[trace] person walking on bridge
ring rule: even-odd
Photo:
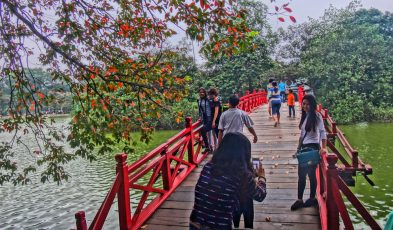
[[[200,119],[202,120],[203,126],[201,130],[201,133],[203,140],[205,148],[208,152],[212,151],[211,143],[209,143],[207,135],[212,129],[212,103],[210,99],[208,98],[206,90],[204,88],[200,88],[198,92],[199,92],[199,97],[200,97],[198,101],[199,115]]]
[[[253,128],[253,122],[247,113],[237,108],[237,106],[239,103],[239,97],[233,94],[229,99],[229,109],[221,115],[218,127],[219,131],[218,138],[218,144],[219,146],[223,138],[226,134],[234,132],[238,132],[242,133],[244,125],[248,128],[249,132],[253,135],[253,143],[256,143],[258,139],[255,131]]]
[[[280,83],[278,85],[280,91],[280,95],[282,102],[285,102],[286,98],[286,93],[285,93],[287,85],[286,84],[283,80],[280,80]]]
[[[272,115],[275,122],[273,127],[277,127],[278,124],[280,124],[280,114],[281,102],[281,98],[279,89],[277,85],[277,82],[272,82],[273,90],[269,98],[269,104],[271,105],[272,109]]]
[[[242,134],[238,133],[230,133],[226,134],[218,148],[214,153],[212,159],[203,168],[195,188],[195,197],[193,209],[190,218],[189,230],[194,230],[198,229],[209,230],[215,229],[228,230],[232,229],[233,212],[239,209],[239,200],[242,195],[246,198],[251,198],[257,201],[262,202],[266,196],[266,182],[264,170],[260,163],[254,172],[250,159],[246,158],[251,155],[251,144],[247,137]]]
[[[294,90],[290,89],[287,97],[287,103],[289,112],[289,116],[287,117],[291,118],[291,117],[295,118],[295,97],[293,93],[293,91]]]
[[[315,150],[319,150],[320,153],[326,152],[327,136],[322,117],[317,111],[317,103],[315,97],[312,95],[305,95],[302,101],[302,111],[301,120],[299,125],[299,129],[301,129],[301,132],[299,140],[298,150],[306,147],[311,148]],[[316,172],[317,164],[314,165],[309,165],[302,167],[298,166],[298,199],[291,207],[291,211],[296,210],[303,207],[319,206],[316,197],[316,186],[317,188]],[[303,203],[303,196],[306,184],[306,176],[308,175],[310,182],[310,198]],[[320,142],[322,145],[321,147]]]
[[[211,88],[208,93],[212,103],[212,130],[214,131],[214,135],[212,135],[214,140],[210,141],[210,142],[214,149],[218,147],[218,135],[219,131],[218,128],[219,122],[222,112],[222,106],[221,97],[218,96],[218,92],[217,89],[213,88]],[[213,143],[214,141],[214,145]]]
[[[272,107],[269,100],[270,97],[272,92],[273,92],[273,88],[272,84],[274,81],[274,79],[270,78],[272,79],[269,79],[267,86],[267,92],[268,108],[269,118],[272,118]]]

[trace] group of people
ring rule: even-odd
[[[239,97],[236,95],[231,96],[228,101],[228,110],[223,113],[222,110],[222,104],[221,100],[218,96],[218,91],[212,87],[208,92],[203,88],[199,88],[199,99],[198,101],[199,115],[203,123],[202,131],[201,132],[205,148],[210,152],[217,148],[222,140],[224,135],[228,133],[242,132],[244,124],[248,129],[249,131],[254,137],[253,143],[257,143],[257,136],[253,127],[253,122],[250,118],[247,113],[237,108],[240,101]]]
[[[282,80],[278,83],[273,79],[269,79],[269,82],[267,86],[267,94],[269,106],[268,107],[269,118],[273,118],[274,122],[274,127],[277,127],[280,123],[280,112],[281,104],[286,101],[287,101],[288,108],[289,112],[289,118],[295,118],[295,98],[293,90]]]
[[[209,151],[215,148],[212,158],[203,168],[195,188],[195,198],[193,210],[190,217],[190,230],[201,229],[205,230],[216,229],[232,229],[232,226],[239,227],[241,214],[243,215],[245,228],[253,228],[253,221],[254,215],[253,200],[262,202],[266,196],[266,180],[264,168],[261,163],[253,165],[251,161],[251,143],[243,133],[243,126],[245,126],[253,136],[253,143],[257,142],[258,138],[253,127],[253,122],[247,113],[237,108],[239,97],[233,94],[228,100],[229,108],[225,113],[221,111],[222,106],[216,89],[212,89],[207,93],[202,87],[199,91],[200,98],[198,102],[199,110],[203,122],[202,137]],[[301,132],[298,149],[307,147],[315,149],[321,152],[326,151],[326,141],[327,137],[322,118],[317,111],[317,104],[313,95],[305,95],[302,102],[302,113],[299,128]],[[305,167],[298,167],[298,198],[291,207],[291,210],[318,205],[316,198],[316,165],[309,165]],[[276,122],[275,127],[279,124],[279,110],[278,101],[282,102],[282,94],[275,81],[270,81],[272,89],[269,94],[269,106]],[[303,197],[307,174],[310,180],[310,198],[303,202]],[[210,133],[216,136],[217,143],[214,147],[206,136]],[[290,93],[285,99],[291,100]]]

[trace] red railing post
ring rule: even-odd
[[[80,211],[75,214],[77,230],[88,230],[87,225],[85,217],[85,213],[82,211]]]
[[[326,195],[326,191],[325,182],[326,178],[324,178],[323,170],[326,170],[323,168],[324,164],[323,165],[321,161],[320,164],[318,166],[317,170],[319,170],[319,176],[320,178],[319,183],[319,187],[320,195],[325,198],[326,197],[325,193]],[[327,155],[326,151],[325,153],[324,151],[321,155],[321,158],[323,162],[323,160],[325,155]]]
[[[322,108],[322,104],[318,104],[317,109],[318,112],[321,112],[323,107]]]
[[[117,163],[116,168],[116,174],[120,174],[120,178],[121,182],[117,195],[118,201],[119,227],[122,230],[130,229],[131,227],[131,215],[130,206],[129,185],[128,168],[126,163],[127,155],[123,153],[124,154],[117,154],[115,157]]]
[[[328,109],[324,109],[323,119],[327,119],[328,117]]]
[[[332,131],[334,135],[337,135],[337,127],[336,122],[332,122]]]
[[[253,109],[257,106],[256,103],[257,97],[256,92],[257,94],[256,89],[253,90],[252,105],[252,109]]]
[[[193,163],[191,164],[196,164],[197,160],[196,158],[195,160],[194,147],[194,137],[192,125],[192,119],[191,117],[187,117],[185,120],[185,126],[188,130],[189,129],[190,140],[187,147],[188,147],[188,162]]]
[[[298,100],[300,107],[302,105],[302,101],[304,96],[304,91],[302,86],[299,86],[298,89]]]
[[[337,156],[334,154],[328,154],[327,157],[328,165],[327,174],[326,172],[327,178],[326,177],[327,182],[326,189],[327,192],[326,197],[327,217],[327,221],[328,229],[331,230],[339,230],[339,211],[335,202],[334,197],[334,193],[332,184],[337,183],[336,181],[338,177],[338,171],[336,165],[336,164],[338,160]]]
[[[352,153],[352,166],[354,169],[358,169],[359,160],[358,159],[358,152],[357,150],[353,150]]]
[[[161,169],[163,186],[164,190],[170,190],[171,186],[171,176],[170,165],[170,161],[168,158],[167,149],[169,148],[166,146],[164,150],[161,153],[162,157],[163,155],[165,159],[164,160]]]

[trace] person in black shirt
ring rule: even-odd
[[[214,130],[216,138],[218,138],[218,134],[219,130],[218,131],[218,126],[222,111],[222,104],[220,99],[218,96],[218,92],[215,88],[211,88],[208,93],[210,98],[212,102],[212,129]]]
[[[199,115],[200,119],[202,120],[203,126],[201,133],[204,143],[205,147],[206,150],[210,152],[212,151],[212,149],[210,145],[207,137],[207,133],[212,130],[212,101],[207,97],[207,93],[205,89],[200,87],[199,91],[199,95],[200,97],[198,101]]]

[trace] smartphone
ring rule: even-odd
[[[252,162],[254,170],[255,168],[256,170],[258,166],[262,164],[260,159],[258,158],[252,158]]]

